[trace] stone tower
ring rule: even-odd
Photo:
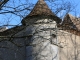
[[[57,38],[56,34],[56,30],[55,30],[57,27],[57,23],[60,23],[61,20],[56,16],[52,12],[47,5],[44,0],[39,0],[36,4],[35,6],[28,16],[27,16],[22,20],[22,24],[27,27],[26,28],[25,31],[27,32],[25,34],[28,36],[26,40],[26,60],[58,60],[58,46],[56,45],[58,40],[55,38]]]

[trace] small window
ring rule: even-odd
[[[52,34],[51,37],[50,41],[52,45],[53,44],[57,44],[57,39],[55,34]]]
[[[27,46],[29,46],[32,42],[32,35],[28,35],[30,36],[27,36],[26,45]]]
[[[50,35],[54,38],[56,38],[56,35],[54,34]]]

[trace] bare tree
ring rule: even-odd
[[[1,9],[1,8],[10,0],[0,0],[0,11]]]
[[[2,9],[0,10],[0,16],[6,15],[5,16],[9,16],[4,18],[6,18],[6,22],[3,24],[4,21],[2,22],[1,27],[2,25],[12,25],[8,23],[11,22],[11,20],[13,20],[13,19],[10,19],[11,17],[16,16],[16,19],[15,20],[17,19],[18,21],[21,21],[27,14],[29,14],[32,9],[34,7],[35,4],[36,3],[30,2],[30,0],[23,0],[23,1],[22,0],[18,0],[16,1],[16,0],[9,0],[9,1],[7,1],[7,4],[6,4],[2,6]],[[63,1],[63,0],[45,0],[48,4],[51,9],[53,11],[53,13],[55,13],[57,16],[59,16],[61,19],[66,13],[68,13],[68,12],[72,11],[75,6],[75,5],[73,6],[73,4],[71,2],[68,1]],[[20,22],[16,24],[17,25],[17,24],[22,24]],[[61,12],[64,12],[65,11],[65,13],[63,14]],[[8,22],[7,24],[6,22]],[[6,0],[3,1],[6,1]],[[62,14],[60,15],[60,14]],[[18,18],[18,19],[17,18]],[[4,19],[5,20],[5,19]],[[9,20],[10,19],[10,20]],[[6,24],[5,23],[6,23]]]
[[[16,1],[16,0],[9,0],[9,1],[3,0],[7,2],[4,2],[2,1],[2,4],[0,4],[1,9],[0,9],[0,16],[3,15],[7,16],[8,15],[7,19],[6,20],[4,19],[4,21],[3,21],[4,22],[4,21],[7,21],[3,24],[1,21],[0,23],[2,23],[1,26],[14,26],[15,27],[14,30],[17,30],[15,26],[21,25],[21,20],[24,19],[25,16],[28,15],[33,8],[35,4],[33,2],[30,2],[31,0],[30,1],[29,0],[18,0]],[[58,45],[58,43],[56,43],[57,42],[57,38],[56,39],[57,31],[59,29],[56,28],[51,30],[50,30],[50,33],[51,35],[50,36],[51,36],[51,39],[50,38],[49,39],[47,37],[45,38],[43,37],[44,35],[41,36],[39,35],[38,35],[38,32],[40,34],[40,32],[42,33],[42,32],[45,32],[45,34],[47,29],[44,29],[40,31],[37,31],[39,27],[41,27],[41,25],[35,29],[36,30],[34,34],[33,35],[31,34],[27,36],[22,36],[21,34],[20,36],[17,36],[17,33],[20,32],[20,31],[23,32],[22,30],[24,30],[24,28],[23,27],[21,27],[21,30],[19,31],[19,30],[16,32],[15,31],[12,31],[14,33],[15,33],[9,36],[0,36],[0,43],[5,42],[6,43],[6,42],[9,42],[10,45],[12,42],[13,46],[15,46],[18,47],[20,49],[20,47],[23,47],[24,46],[24,43],[22,42],[23,44],[20,43],[20,44],[18,42],[16,42],[18,40],[19,41],[20,40],[21,41],[22,38],[24,40],[25,37],[26,39],[30,39],[31,37],[33,37],[33,36],[36,37],[36,38],[33,38],[34,41],[37,38],[37,40],[38,40],[39,37],[41,39],[41,41],[38,41],[39,44],[43,41],[43,39],[50,40],[50,43],[59,47],[62,48],[62,46]],[[60,18],[63,18],[64,15],[65,15],[74,9],[73,8],[75,7],[75,5],[73,6],[71,2],[68,1],[64,1],[64,0],[45,0],[47,2],[47,4],[49,4],[49,6],[53,13],[55,13],[55,15],[59,16]],[[16,24],[16,25],[13,25],[9,23],[11,22],[11,18],[12,16],[16,16],[16,19],[15,20],[17,21],[17,19],[19,19],[19,23]],[[20,50],[18,51],[16,48],[15,49],[14,48],[9,48],[4,46],[0,46],[0,48],[7,48],[7,49],[10,49],[13,50],[19,53],[25,57],[25,55],[23,53],[20,53]],[[39,52],[42,52],[43,51],[43,49],[45,49],[47,47],[47,45],[49,45],[49,44],[47,44],[45,45],[45,48],[39,50],[39,51],[35,52],[36,54],[35,56],[37,56],[39,54]],[[31,45],[29,44],[30,43],[30,41],[29,42],[27,42],[26,46]],[[57,54],[53,57],[54,60],[56,58]],[[52,34],[51,31],[53,31],[55,34]],[[40,57],[38,58],[36,57],[34,59],[37,59],[38,60]],[[61,12],[65,11],[65,13],[63,14]],[[34,25],[33,24],[31,24],[32,27],[34,27]],[[53,41],[53,38],[55,38],[55,41]],[[37,37],[35,36],[34,35],[38,35]],[[42,45],[39,47],[42,48]],[[52,53],[52,50],[49,52]],[[5,34],[9,34],[9,33],[5,33]],[[75,56],[75,60],[77,57]],[[43,23],[44,21],[42,21]],[[48,27],[50,27],[49,25]],[[31,32],[30,30],[29,32]],[[15,56],[17,55],[15,54]],[[76,48],[76,47],[73,47]],[[7,3],[5,4],[5,3]],[[4,17],[4,18],[6,18]],[[77,45],[75,44],[75,45]],[[57,52],[57,53],[59,53]],[[50,54],[48,53],[48,54]],[[61,14],[61,15],[60,15]],[[47,21],[48,22],[48,21]],[[49,21],[50,22],[50,21]],[[29,22],[30,23],[30,22]],[[55,26],[56,27],[56,26]],[[25,32],[24,32],[25,33]],[[47,33],[48,34],[48,33]],[[56,35],[55,35],[56,34]],[[17,37],[16,36],[17,36]],[[37,41],[36,41],[37,42]],[[35,46],[35,45],[34,45]],[[28,48],[27,48],[28,49]],[[51,48],[52,49],[52,48]],[[34,55],[34,54],[33,54]],[[78,55],[78,54],[77,54]],[[51,56],[51,55],[50,55]],[[71,55],[72,56],[72,55]],[[29,56],[28,56],[29,57]],[[44,57],[44,56],[43,56]],[[47,60],[47,59],[46,60]]]

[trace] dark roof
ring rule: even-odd
[[[70,33],[72,33],[76,35],[79,35],[80,37],[80,26],[79,28],[80,24],[80,18],[75,17],[70,14],[67,14],[64,18],[63,22],[61,23],[63,24],[59,24],[58,27],[59,29],[64,30]]]
[[[44,0],[38,0],[38,1],[31,12],[30,13],[30,14],[25,17],[22,21],[22,24],[26,23],[25,22],[25,20],[30,20],[28,18],[32,19],[31,18],[41,17],[44,18],[42,17],[49,18],[51,18],[58,22],[61,22],[61,19],[56,16],[49,8],[45,2]],[[46,16],[47,17],[45,17],[45,16]],[[55,20],[55,18],[56,18],[56,19]]]
[[[28,16],[39,15],[54,15],[47,5],[44,0],[39,0],[36,4],[35,6]]]
[[[80,18],[75,17],[70,14],[67,14],[64,18],[63,23],[62,21],[62,26],[69,27],[67,28],[72,28],[78,30],[80,30],[80,26],[79,28],[80,24]]]
[[[22,26],[17,26],[6,30],[2,32],[0,32],[0,36],[3,36],[14,35],[23,30],[25,27],[21,25]]]
[[[69,14],[71,20],[76,27],[78,31],[79,30],[80,32],[80,18],[75,17]]]
[[[25,20],[31,21],[29,20],[32,19],[33,21],[33,18],[37,18],[36,17],[40,19],[43,18],[51,18],[59,22],[61,22],[61,19],[56,16],[55,17],[55,13],[54,15],[53,13],[49,8],[45,2],[44,0],[39,0],[36,4],[35,6],[28,16],[27,16],[22,20],[22,24],[26,24]],[[0,32],[0,36],[4,36],[16,34],[17,33],[24,29],[26,27],[23,25],[19,26],[17,26],[10,29],[5,30],[7,31]],[[34,20],[33,22],[35,22]]]
[[[66,31],[73,34],[80,36],[80,31],[67,26],[66,28],[66,26],[58,25],[58,29],[61,30]]]

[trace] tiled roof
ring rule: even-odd
[[[64,21],[62,22],[62,26],[68,27],[78,30],[80,30],[80,26],[79,28],[80,24],[80,18],[75,17],[69,14],[68,14],[64,17]]]
[[[0,36],[6,36],[16,34],[21,31],[26,27],[23,26],[17,26],[6,30],[2,32],[0,32]]]
[[[56,16],[49,8],[44,0],[38,0],[38,1],[32,10],[29,15],[28,15],[22,20],[22,24],[24,24],[25,26],[26,22],[24,22],[34,18],[38,18],[39,16],[39,20],[41,18],[49,18],[53,19],[58,23],[62,22],[61,21],[61,19]]]
[[[36,4],[35,6],[28,16],[39,15],[54,15],[47,5],[44,0],[39,0]]]
[[[69,14],[70,18],[78,30],[80,31],[80,18],[75,17]]]
[[[80,36],[80,26],[79,28],[80,24],[80,18],[75,17],[70,14],[67,14],[64,18],[63,22],[61,23],[63,24],[58,25],[58,28],[62,30],[64,30],[70,33],[72,33],[76,35]]]

